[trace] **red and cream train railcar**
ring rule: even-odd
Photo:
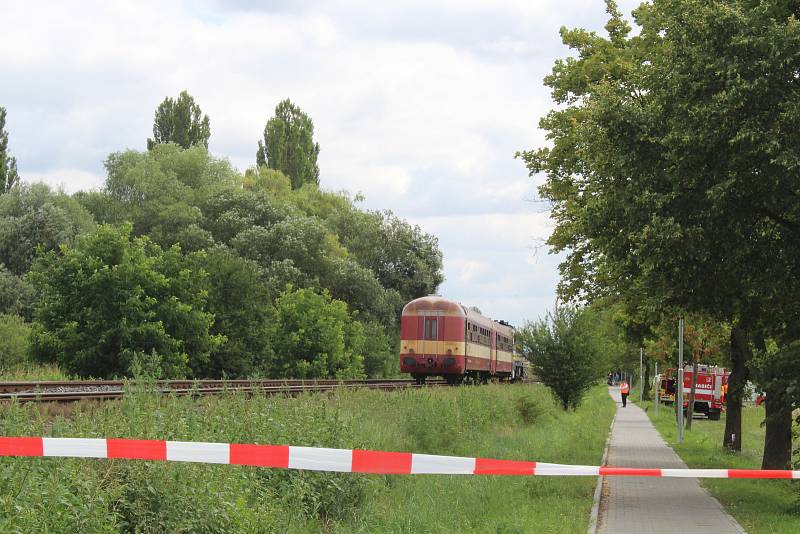
[[[401,318],[400,371],[409,373],[420,383],[430,376],[442,376],[452,383],[460,383],[466,377],[476,380],[485,381],[494,376],[502,379],[511,377],[513,370],[513,328],[507,324],[498,322],[484,316],[474,309],[464,307],[460,303],[437,296],[427,296],[410,301],[403,309]]]

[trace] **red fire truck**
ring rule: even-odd
[[[700,364],[698,368],[694,408],[694,413],[704,413],[710,420],[719,420],[721,412],[725,409],[725,396],[727,389],[728,374],[724,368]],[[662,403],[671,404],[675,403],[676,388],[676,369],[672,368],[666,370],[660,381],[659,395]],[[687,410],[693,377],[692,366],[688,365],[684,367],[683,380],[683,407]]]

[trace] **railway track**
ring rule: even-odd
[[[430,381],[425,385],[419,385],[412,379],[321,380],[165,380],[155,382],[155,389],[165,395],[170,394],[178,396],[199,396],[219,394],[228,391],[265,394],[286,394],[293,395],[305,392],[323,392],[338,389],[352,389],[363,388],[387,390],[421,387],[447,385],[445,381]],[[108,400],[121,398],[125,393],[126,387],[135,389],[136,385],[134,381],[93,380],[86,381],[0,382],[0,402],[7,402],[15,399],[20,402],[52,402],[65,403],[83,400]]]

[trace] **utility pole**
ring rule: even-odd
[[[658,414],[660,400],[659,397],[659,391],[660,385],[658,382],[658,363],[656,360],[655,364],[654,389],[654,401],[655,411],[656,417]]]
[[[640,403],[641,403],[643,399],[643,389],[644,391],[643,382],[643,347],[640,347],[640,371],[639,375]]]
[[[683,439],[683,374],[684,374],[682,357],[683,355],[683,344],[684,322],[682,316],[679,320],[678,357],[678,367],[677,371],[676,396],[678,427],[678,443],[682,443]]]

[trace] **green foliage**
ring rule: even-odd
[[[540,423],[545,416],[551,415],[548,409],[550,407],[547,403],[543,403],[537,399],[530,397],[518,397],[515,402],[515,407],[518,414],[522,421],[526,424],[533,424]]]
[[[147,146],[149,151],[159,144],[173,143],[183,148],[189,148],[198,144],[207,149],[210,135],[210,121],[208,115],[202,115],[201,109],[194,101],[193,97],[183,90],[177,99],[167,98],[160,104],[155,113],[153,132],[153,138],[147,140]]]
[[[0,194],[9,192],[19,181],[19,176],[17,170],[16,159],[9,154],[8,149],[8,133],[5,128],[6,114],[6,109],[0,106]]]
[[[788,135],[799,115],[792,88],[800,60],[800,27],[789,4],[754,5],[746,0],[701,2],[672,1],[644,4],[633,13],[641,31],[634,37],[613,2],[609,2],[608,38],[583,30],[561,30],[564,43],[577,52],[577,57],[557,61],[551,76],[544,79],[559,107],[540,121],[553,146],[521,154],[532,173],[545,172],[549,178],[539,192],[552,203],[556,228],[548,242],[557,251],[569,251],[562,265],[560,292],[567,298],[636,292],[656,302],[713,315],[717,319],[735,321],[745,316],[756,321],[780,309],[766,304],[786,294],[798,295],[800,288],[787,273],[798,270],[797,223],[800,215],[795,176],[798,148]]]
[[[386,288],[395,290],[400,294],[404,303],[419,297],[434,293],[444,279],[442,272],[442,255],[438,247],[438,240],[435,236],[423,232],[419,226],[414,226],[390,212],[369,212],[356,227],[356,235],[343,242],[358,259],[361,264],[375,272],[377,278]]]
[[[285,175],[280,171],[263,166],[247,168],[243,181],[243,188],[251,190],[268,192],[272,197],[284,198],[288,196],[292,190],[292,184],[290,178]]]
[[[220,188],[233,187],[238,183],[238,176],[227,161],[213,158],[204,147],[196,146],[185,150],[173,144],[162,144],[147,152],[128,151],[111,154],[105,163],[108,174],[106,189],[109,199],[86,198],[85,204],[95,209],[99,221],[110,223],[133,222],[135,235],[148,235],[154,241],[165,248],[180,242],[184,250],[200,250],[213,245],[214,240],[210,232],[203,227],[204,219],[200,205],[205,198]]]
[[[272,375],[280,377],[303,378],[358,378],[363,376],[363,350],[365,342],[363,328],[348,311],[346,303],[331,298],[327,291],[319,294],[310,289],[294,289],[288,286],[286,291],[276,300],[275,316],[270,326],[270,336],[275,357],[272,367]]]
[[[4,375],[9,368],[18,366],[26,361],[29,344],[30,332],[30,325],[26,323],[22,317],[16,315],[0,314],[0,370]]]
[[[92,217],[76,200],[61,192],[55,193],[45,184],[38,183],[31,185],[21,185],[0,197],[0,262],[14,275],[23,275],[28,271],[39,247],[46,251],[55,249],[61,244],[70,244],[77,236],[91,231],[95,226]]]
[[[576,408],[581,402],[586,392],[603,374],[607,364],[596,334],[592,330],[591,316],[580,310],[560,305],[554,312],[548,312],[547,317],[534,323],[528,323],[515,334],[521,354],[531,362],[533,372],[558,398],[564,410]]]
[[[434,293],[443,280],[442,269],[442,257],[436,237],[426,233],[390,212],[366,212],[359,210],[348,196],[319,190],[311,187],[304,187],[294,193],[296,205],[306,213],[320,218],[334,232],[353,258],[362,266],[371,270],[382,286],[399,294],[403,304],[418,297]]]
[[[259,140],[256,161],[258,167],[267,166],[272,169],[278,170],[290,178],[293,190],[305,184],[319,184],[319,170],[317,159],[320,149],[319,144],[314,142],[313,137],[314,129],[312,120],[287,98],[278,104],[275,110],[275,115],[269,119],[265,127],[263,141]]]
[[[236,255],[233,251],[223,247],[214,247],[202,254],[193,256],[194,270],[207,273],[208,294],[207,309],[215,318],[210,331],[212,335],[224,337],[225,341],[214,348],[206,365],[199,369],[198,376],[209,377],[239,377],[265,373],[270,360],[269,320],[272,314],[271,296],[267,288],[262,282],[257,265]]]
[[[200,207],[204,217],[204,229],[210,232],[216,242],[232,246],[232,240],[242,232],[256,226],[266,228],[286,218],[294,211],[291,205],[280,202],[264,191],[258,190],[254,191],[244,190],[237,188],[220,188],[201,200]],[[249,256],[249,259],[257,259]],[[254,250],[253,255],[258,253]]]
[[[130,238],[131,226],[116,228],[102,224],[95,233],[79,237],[74,247],[62,246],[60,253],[50,252],[39,258],[29,276],[40,295],[35,311],[32,338],[32,352],[39,361],[56,361],[70,372],[83,376],[108,377],[127,374],[134,359],[141,359],[141,353],[159,355],[162,376],[175,377],[198,371],[206,365],[210,354],[224,339],[209,333],[214,317],[206,311],[207,282],[204,270],[194,270],[176,246],[165,251],[145,238]]]
[[[3,371],[3,379],[10,381],[64,381],[74,379],[74,377],[67,375],[57,364],[39,364],[27,358],[29,351],[25,355],[25,361]],[[29,347],[29,341],[27,346]]]
[[[24,277],[18,276],[10,272],[0,265],[0,314],[10,314],[19,315],[28,320],[31,319],[33,306],[35,301],[35,295],[34,288]]]
[[[586,327],[583,331],[587,338],[587,343],[594,347],[597,362],[606,364],[608,368],[629,370],[638,369],[639,361],[639,346],[628,341],[627,333],[619,322],[620,307],[598,303],[583,308],[580,312],[580,320]]]
[[[399,310],[405,303],[395,291],[386,291],[376,279],[372,271],[359,265],[354,261],[348,258],[334,258],[325,263],[327,270],[320,279],[322,286],[328,288],[334,298],[347,302],[349,306],[359,313],[362,318],[378,321],[387,326],[395,325],[399,316]]]
[[[362,323],[364,331],[364,370],[368,378],[386,378],[399,375],[399,345],[399,339],[397,335],[390,335],[385,327],[376,321],[370,321]]]
[[[333,336],[334,360],[314,371],[313,376],[396,375],[397,318],[404,302],[434,291],[443,278],[441,256],[436,239],[389,213],[362,212],[346,193],[320,192],[311,120],[288,101],[282,103],[267,127],[263,155],[265,164],[247,170],[242,177],[226,160],[210,156],[206,141],[183,142],[204,129],[199,109],[185,92],[175,101],[167,98],[156,114],[155,136],[145,152],[126,150],[110,154],[105,162],[108,177],[103,191],[79,192],[72,197],[52,192],[46,185],[19,186],[0,198],[0,311],[32,319],[37,287],[43,296],[33,338],[33,351],[46,360],[65,363],[67,372],[100,376],[131,373],[133,367],[151,374],[242,377],[273,373],[272,329],[267,328],[276,300],[287,285],[312,291],[344,306],[349,319],[324,331]],[[131,226],[128,238],[112,238],[109,227],[77,246],[76,236],[92,234],[96,223]],[[32,274],[26,277],[39,247],[45,256]],[[282,167],[267,166],[272,142]],[[197,337],[182,337],[180,330],[201,332]],[[345,349],[340,349],[342,329],[347,330]],[[58,318],[61,311],[71,313],[71,320]],[[316,347],[324,347],[328,339],[317,339]],[[209,332],[203,326],[213,317]],[[183,313],[193,318],[183,323]]]

